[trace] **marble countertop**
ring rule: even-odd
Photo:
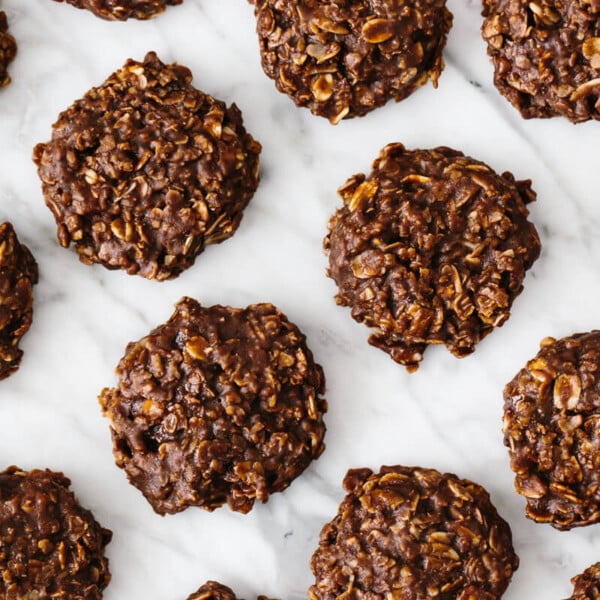
[[[428,84],[404,101],[336,126],[295,107],[261,72],[251,6],[243,0],[189,0],[149,22],[111,23],[50,0],[3,0],[20,51],[10,70],[14,82],[0,92],[0,221],[10,220],[39,262],[41,277],[35,292],[34,323],[22,344],[25,354],[20,371],[0,384],[0,460],[4,466],[47,467],[67,473],[82,504],[92,509],[101,524],[115,531],[108,551],[113,579],[105,593],[105,599],[173,600],[185,597],[207,579],[219,580],[250,600],[258,593],[289,600],[304,598],[313,579],[308,565],[322,525],[332,517],[343,494],[340,484],[347,468],[388,464],[420,465],[453,472],[486,486],[500,513],[510,522],[521,564],[504,598],[511,600],[566,598],[571,592],[570,578],[600,558],[600,527],[595,525],[562,533],[524,518],[524,500],[513,491],[513,477],[501,434],[502,389],[548,334],[557,337],[598,327],[600,224],[598,149],[599,122],[573,125],[561,119],[525,121],[492,87],[492,72],[480,34],[480,3],[476,0],[447,0],[455,18],[445,54],[446,66],[437,90]],[[211,513],[196,508],[161,519],[113,463],[108,423],[101,416],[96,395],[117,380],[113,371],[127,344],[170,316],[175,302],[185,294],[204,302],[240,305],[271,300],[306,332],[310,346],[327,374],[327,451],[286,491],[243,516],[223,508]],[[241,108],[248,130],[263,144],[261,184],[234,238],[208,249],[189,270],[173,282],[158,283],[79,263],[75,253],[58,247],[53,219],[44,204],[30,152],[36,143],[47,140],[57,113],[132,57],[138,59],[154,49],[165,62],[176,61],[191,68],[196,86]],[[367,345],[368,329],[353,322],[348,310],[334,305],[335,284],[324,276],[326,262],[321,247],[328,217],[340,203],[335,190],[353,173],[367,170],[381,147],[396,140],[410,147],[452,146],[518,178],[531,178],[539,199],[530,209],[543,242],[543,254],[530,272],[508,322],[483,341],[472,356],[458,361],[443,348],[430,348],[419,371],[410,375],[381,351]]]

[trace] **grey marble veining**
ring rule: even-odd
[[[334,127],[291,104],[261,72],[251,6],[244,0],[189,0],[149,22],[106,23],[83,11],[47,0],[2,0],[20,51],[10,70],[14,83],[0,91],[0,220],[10,219],[39,262],[41,277],[36,289],[34,323],[23,344],[25,355],[20,372],[0,384],[0,463],[64,470],[78,496],[115,535],[108,549],[113,577],[105,599],[182,600],[208,578],[222,581],[250,600],[258,593],[289,600],[304,598],[312,579],[308,563],[322,525],[333,516],[342,497],[341,480],[349,467],[404,463],[451,471],[483,484],[512,528],[521,563],[505,600],[560,599],[570,595],[569,578],[600,558],[600,527],[594,526],[563,533],[524,519],[524,500],[515,494],[501,433],[502,388],[549,334],[558,337],[600,326],[598,258],[600,254],[598,123],[574,125],[562,120],[526,121],[493,89],[492,72],[480,34],[480,4],[474,0],[448,0],[455,17],[446,52],[446,67],[436,90],[429,84],[404,101]],[[170,316],[174,303],[185,294],[205,302],[238,305],[271,300],[306,332],[310,345],[326,372],[329,403],[327,449],[321,458],[285,492],[243,516],[223,508],[211,514],[195,508],[172,517],[158,518],[113,462],[109,432],[96,400],[99,390],[115,382],[114,369],[127,344]],[[196,87],[241,107],[248,130],[263,143],[261,185],[235,237],[201,254],[195,266],[174,281],[161,284],[79,263],[74,252],[58,248],[52,216],[44,205],[30,153],[35,143],[47,140],[57,113],[132,57],[140,60],[148,50],[155,50],[164,61],[176,61],[191,67]],[[413,148],[448,144],[519,178],[531,178],[539,200],[530,208],[544,246],[506,325],[485,339],[471,357],[458,361],[441,348],[429,349],[420,370],[412,376],[366,342],[369,333],[333,302],[335,287],[324,275],[326,262],[321,246],[328,217],[340,203],[335,191],[351,174],[367,170],[381,147],[395,140]]]

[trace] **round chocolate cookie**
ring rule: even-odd
[[[11,467],[0,473],[0,596],[7,599],[22,600],[37,599],[100,600],[104,589],[110,581],[108,562],[104,555],[105,547],[111,539],[112,533],[98,524],[90,511],[82,508],[69,488],[71,481],[62,474],[46,470],[22,471],[16,467]]]
[[[485,18],[482,28],[483,37],[488,45],[488,53],[494,65],[494,82],[499,91],[518,109],[524,118],[563,116],[574,122],[600,118],[600,6],[596,0],[565,0],[561,2],[546,0],[483,0],[483,14]]]
[[[600,522],[600,427],[600,330],[560,339],[545,338],[538,353],[506,386],[504,392],[504,442],[509,448],[511,467],[516,474],[515,489],[527,499],[526,515],[537,522],[548,522],[559,530]]]
[[[189,596],[186,600],[238,600],[236,596],[230,588],[215,581],[208,581],[203,585],[194,593]],[[257,596],[257,600],[270,600],[265,596]]]
[[[595,563],[584,571],[584,572],[572,578],[571,580],[574,586],[573,595],[566,600],[596,600],[600,599],[600,563]]]
[[[231,588],[214,581],[208,581],[203,585],[194,593],[188,596],[187,600],[238,600]]]
[[[19,243],[17,236],[12,226],[8,221],[0,225],[0,380],[6,378],[18,369],[23,353],[18,346],[22,337],[28,330],[32,322],[33,286],[38,280],[38,268],[34,258],[26,246]]]
[[[17,46],[13,36],[8,33],[8,25],[6,15],[3,11],[0,11],[0,87],[4,87],[10,83],[11,79],[7,72],[7,68],[10,62],[14,59],[17,50]]]
[[[344,487],[348,493],[339,508],[337,516],[321,530],[319,546],[312,558],[311,566],[317,582],[308,590],[311,600],[332,600],[345,597],[378,599],[403,598],[412,600],[499,599],[504,592],[520,562],[513,549],[510,526],[499,516],[486,491],[475,483],[433,470],[414,467],[383,467],[376,475],[369,469],[349,470],[344,481]]]
[[[430,79],[435,87],[443,66],[442,52],[452,21],[452,14],[446,9],[445,0],[291,0],[254,0],[262,65],[265,72],[275,83],[278,90],[289,95],[298,106],[308,107],[313,114],[326,117],[334,124],[345,118],[361,116],[393,99],[399,102]]]
[[[140,489],[157,513],[176,513],[192,505],[212,510],[226,503],[235,511],[247,513],[256,500],[266,502],[270,494],[284,490],[324,449],[325,426],[322,419],[328,405],[323,397],[324,379],[322,369],[314,361],[303,334],[274,305],[263,303],[240,309],[221,306],[203,307],[193,299],[183,298],[167,323],[159,326],[140,341],[129,344],[118,366],[119,386],[101,391],[100,401],[104,414],[110,419],[116,463],[126,471],[130,482]]]
[[[486,165],[449,148],[408,151],[400,144],[392,144],[385,147],[375,161],[370,176],[359,174],[351,177],[339,191],[345,205],[331,218],[324,246],[329,256],[328,274],[338,285],[337,304],[351,307],[353,318],[375,329],[368,342],[387,352],[397,362],[415,371],[428,344],[445,344],[455,356],[462,357],[472,352],[479,341],[508,318],[513,300],[521,291],[526,270],[530,268],[540,252],[540,242],[534,226],[528,221],[526,204],[536,198],[529,181],[516,181],[509,172],[499,176]]]
[[[58,2],[66,1],[69,4],[77,8],[89,10],[97,16],[107,20],[126,20],[130,18],[142,19],[143,20],[152,18],[161,13],[169,6],[182,4],[183,0],[54,0]]]
[[[35,146],[34,153],[45,199],[57,222],[59,243],[64,247],[73,244],[85,264],[100,263],[111,269],[120,268],[158,281],[175,277],[191,265],[207,244],[220,242],[232,235],[239,225],[243,211],[258,186],[258,159],[261,147],[243,128],[241,112],[234,104],[230,107],[190,86],[192,75],[185,66],[163,64],[154,53],[149,53],[142,63],[130,60],[99,87],[94,88],[60,115],[53,127],[52,141]]]

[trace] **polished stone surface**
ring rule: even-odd
[[[22,343],[26,353],[19,373],[0,383],[0,455],[3,466],[49,467],[67,473],[79,498],[115,536],[108,549],[113,577],[105,599],[182,600],[207,579],[218,579],[249,600],[258,593],[289,600],[303,599],[312,580],[309,563],[321,526],[333,516],[342,497],[341,481],[348,468],[386,464],[420,465],[454,472],[486,486],[499,511],[511,524],[521,565],[504,597],[508,600],[564,598],[570,594],[569,578],[600,558],[600,527],[592,526],[563,533],[524,519],[524,500],[515,493],[501,433],[502,389],[548,334],[557,337],[598,327],[600,232],[598,122],[574,125],[559,119],[526,122],[496,91],[480,33],[480,4],[474,0],[448,0],[455,19],[445,54],[446,66],[437,90],[428,84],[404,101],[336,126],[295,107],[261,72],[251,6],[243,0],[189,0],[148,22],[111,23],[52,0],[4,0],[0,7],[6,11],[20,50],[10,69],[13,82],[0,92],[0,220],[10,219],[39,262],[41,277],[35,292],[34,324]],[[289,489],[247,515],[233,514],[226,507],[209,514],[197,508],[161,519],[113,463],[108,423],[102,418],[96,396],[102,388],[115,384],[114,369],[127,344],[170,316],[175,301],[187,294],[206,304],[223,303],[240,306],[259,301],[274,302],[307,333],[308,341],[328,377],[327,451]],[[34,144],[47,140],[57,113],[132,57],[140,60],[148,50],[155,50],[164,61],[176,61],[191,67],[196,87],[241,107],[248,130],[263,143],[261,184],[234,238],[208,249],[189,270],[175,281],[159,283],[80,264],[74,251],[58,247],[53,219],[43,201],[31,154]],[[336,286],[324,275],[326,263],[321,247],[328,217],[340,203],[335,191],[351,174],[367,170],[381,147],[394,140],[411,147],[452,146],[519,178],[531,178],[539,199],[530,209],[542,239],[543,254],[530,272],[508,322],[482,342],[473,356],[458,361],[443,348],[429,349],[419,371],[411,375],[382,352],[367,345],[368,330],[332,301]]]

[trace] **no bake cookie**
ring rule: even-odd
[[[574,122],[600,119],[600,8],[597,2],[588,0],[567,0],[560,2],[545,0],[483,0],[483,14],[485,18],[482,29],[483,36],[488,45],[488,53],[494,65],[494,82],[499,91],[518,109],[524,118],[563,116]]]
[[[184,298],[176,306],[176,310],[167,323],[159,326],[140,341],[129,344],[117,369],[118,387],[103,390],[99,398],[104,414],[110,419],[116,464],[125,470],[131,483],[140,489],[157,514],[175,513],[193,505],[212,510],[226,503],[235,511],[247,513],[257,499],[265,503],[272,493],[284,490],[323,450],[325,401],[323,371],[314,361],[303,334],[273,304],[261,303],[242,309],[220,306],[204,307],[191,298]]]
[[[90,511],[82,508],[69,488],[71,481],[61,473],[44,470],[23,471],[16,467],[11,467],[0,473],[0,538],[1,542],[0,563],[0,595],[8,600],[43,599],[100,600],[104,589],[110,581],[108,561],[104,555],[105,547],[111,540],[112,533],[98,524]]]
[[[574,586],[573,594],[566,600],[596,600],[600,599],[600,563],[595,563],[588,568],[582,573],[572,578],[572,582]]]
[[[350,178],[339,190],[344,204],[330,220],[324,247],[329,256],[328,274],[338,285],[337,304],[351,307],[352,317],[373,329],[369,342],[387,352],[394,360],[412,370],[417,368],[429,344],[445,344],[455,356],[462,357],[473,352],[476,344],[508,318],[513,301],[522,291],[525,274],[539,255],[540,243],[535,227],[528,219],[527,204],[536,198],[529,181],[516,181],[510,173],[497,174],[490,167],[455,150],[443,147],[430,150],[407,150],[402,144],[390,144],[382,150],[369,175],[359,174]]]
[[[189,596],[186,600],[243,600],[237,598],[233,591],[228,587],[217,582],[213,581],[208,581],[203,585],[194,593]],[[257,600],[271,600],[264,596],[257,596]]]
[[[33,286],[38,280],[38,269],[37,264],[31,253],[26,246],[20,243],[12,226],[8,221],[0,225],[0,381],[18,370],[23,353],[19,346],[20,341],[31,325],[33,313]]]
[[[598,483],[598,469],[600,462],[599,426],[600,418],[600,330],[559,339],[545,338],[537,355],[522,368],[504,390],[504,442],[509,447],[511,469],[515,472],[515,489],[527,499],[526,515],[540,523],[549,523],[559,530],[600,522],[600,487]]]
[[[184,0],[54,0],[58,2],[66,1],[69,4],[80,9],[87,9],[97,16],[107,20],[126,20],[130,18],[134,18],[143,20],[152,18],[161,13],[168,7],[181,4]]]
[[[152,51],[140,62],[130,60],[100,86],[91,90],[60,115],[53,127],[52,141],[35,146],[34,154],[45,200],[56,220],[58,239],[63,248],[73,244],[85,264],[99,263],[110,269],[120,269],[152,279],[161,280],[175,277],[194,263],[196,257],[208,244],[220,242],[230,237],[239,225],[243,211],[257,188],[260,146],[244,129],[240,110],[234,105],[229,106],[192,87],[190,69],[176,64],[164,65]]]
[[[9,84],[11,80],[7,70],[9,65],[16,56],[17,46],[14,37],[8,33],[8,24],[5,12],[0,11],[0,88]]]
[[[391,99],[402,100],[430,79],[435,87],[443,67],[442,51],[453,19],[443,0],[322,0],[254,0],[262,65],[265,72],[275,83],[278,90],[290,96],[297,106],[308,107],[312,113],[327,118],[334,124],[343,119],[363,115]]]
[[[433,470],[414,467],[382,467],[378,474],[368,469],[349,470],[344,481],[344,487],[348,493],[339,508],[337,516],[321,530],[319,546],[312,558],[311,565],[316,581],[308,593],[312,600],[332,600],[350,597],[374,599],[405,598],[415,600],[497,599],[501,597],[519,563],[513,548],[510,526],[499,516],[486,491],[475,483]]]

